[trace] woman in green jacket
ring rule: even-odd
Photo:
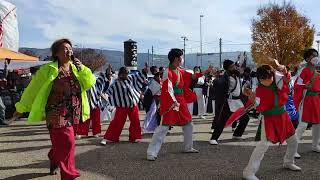
[[[16,117],[25,112],[30,112],[28,119],[29,122],[37,122],[45,120],[48,128],[52,145],[48,155],[50,162],[50,174],[54,175],[59,166],[61,174],[61,179],[66,180],[74,179],[80,176],[79,172],[75,167],[74,151],[75,149],[75,142],[73,125],[77,125],[80,121],[84,121],[89,118],[90,112],[86,91],[95,84],[95,78],[90,69],[86,67],[77,59],[73,57],[72,43],[67,39],[61,39],[54,42],[51,47],[53,62],[42,66],[38,71],[24,92],[20,101],[16,105]]]

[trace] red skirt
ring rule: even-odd
[[[306,122],[307,123],[319,124],[320,122],[320,106],[319,108],[320,102],[320,97],[319,95],[317,96],[305,96],[303,108],[302,121]]]
[[[179,111],[171,110],[163,115],[162,124],[162,125],[179,126],[183,126],[189,123],[192,119],[192,117],[188,109],[187,104],[183,93],[179,95],[175,95],[175,97],[178,103],[180,103]]]
[[[48,156],[50,160],[51,163],[59,167],[60,169],[61,179],[64,180],[71,180],[76,178],[80,176],[80,172],[76,169],[75,164],[74,154],[75,152],[75,144],[74,131],[72,126],[68,127],[56,128],[49,129],[50,137],[52,144],[52,146],[49,152]]]
[[[280,115],[274,115],[264,116],[264,120],[265,132],[267,140],[272,142],[274,143],[278,143],[278,142],[282,143],[287,139],[293,135],[295,134],[295,129],[293,125],[287,112],[285,112]]]

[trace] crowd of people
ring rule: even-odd
[[[73,57],[72,42],[67,39],[59,39],[51,45],[52,57],[52,62],[41,67],[34,76],[16,106],[15,118],[21,117],[22,113],[29,112],[28,122],[37,122],[45,120],[49,131],[52,146],[48,155],[50,162],[50,173],[54,175],[59,167],[61,174],[61,179],[68,180],[81,176],[76,168],[74,156],[75,144],[75,136],[78,140],[88,135],[90,126],[94,136],[98,137],[101,132],[101,115],[104,111],[111,121],[100,143],[102,145],[119,142],[119,138],[128,115],[130,121],[129,134],[129,142],[140,142],[143,133],[153,133],[151,141],[146,151],[148,161],[156,160],[167,133],[174,126],[182,126],[184,139],[183,148],[183,153],[200,153],[193,145],[193,126],[192,119],[197,116],[201,119],[207,119],[206,114],[211,112],[214,116],[211,127],[212,135],[209,141],[210,145],[219,145],[219,139],[225,127],[232,123],[233,139],[241,140],[250,119],[249,113],[256,111],[260,113],[259,118],[260,125],[257,131],[257,137],[259,141],[251,156],[248,164],[243,172],[243,178],[250,180],[257,180],[256,174],[266,151],[271,144],[287,142],[287,149],[284,159],[284,168],[296,171],[302,170],[294,162],[294,158],[300,158],[298,151],[298,144],[308,124],[312,126],[312,151],[320,153],[320,109],[316,107],[320,100],[320,76],[316,69],[319,62],[317,50],[309,49],[304,53],[304,65],[292,72],[288,68],[280,64],[277,60],[269,59],[271,65],[261,65],[254,73],[250,68],[242,66],[231,60],[224,60],[223,65],[223,70],[216,70],[210,65],[207,70],[203,71],[197,66],[192,70],[187,70],[181,67],[183,63],[183,50],[174,48],[168,54],[168,67],[145,66],[141,71],[130,72],[126,67],[121,67],[118,72],[118,78],[114,78],[112,67],[108,67],[106,71],[95,75],[77,59]],[[139,116],[139,103],[143,104],[147,115],[141,128]],[[231,116],[236,114],[239,110],[243,110],[233,121],[229,122]]]

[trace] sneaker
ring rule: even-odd
[[[211,129],[210,131],[211,135],[214,131],[214,129]]]
[[[114,142],[106,139],[104,139],[99,143],[104,146],[105,145],[108,143],[110,143]]]
[[[301,168],[296,165],[292,163],[293,164],[284,164],[283,167],[290,170],[295,171],[301,171]]]
[[[301,155],[299,153],[295,153],[294,158],[299,159],[301,158]]]
[[[232,132],[234,132],[236,128],[232,128]]]
[[[237,140],[244,140],[244,138],[240,136],[233,136],[232,139]]]
[[[132,141],[129,142],[135,143],[139,143],[143,141],[140,139],[136,139]]]
[[[158,158],[156,157],[151,155],[147,155],[147,160],[150,161],[154,161]]]
[[[191,150],[184,150],[184,153],[199,153],[199,151],[193,148],[189,149]]]
[[[218,142],[215,140],[211,140],[208,142],[212,145],[218,145]]]
[[[312,151],[315,152],[320,153],[320,146],[319,145],[315,147],[312,147]]]
[[[199,117],[199,118],[204,119],[205,119],[207,118],[203,115],[202,115],[200,116]]]
[[[76,139],[79,140],[84,136],[81,135],[76,135]]]

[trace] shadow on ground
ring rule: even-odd
[[[5,180],[27,180],[37,178],[44,177],[49,175],[49,173],[28,173],[24,174],[21,174],[14,176],[2,179]]]
[[[146,150],[148,144],[144,143],[133,144],[127,143],[109,144],[76,156],[77,167],[83,171],[89,171],[117,179],[241,179],[242,175],[242,171],[249,159],[254,147],[250,146],[235,146],[227,145],[211,146],[206,142],[195,142],[195,146],[200,150],[200,154],[185,154],[177,151],[178,147],[182,147],[182,143],[168,143],[164,144],[156,162],[150,162],[146,160]],[[310,148],[311,144],[304,144],[300,146],[302,159],[297,160],[297,164],[303,168],[303,172],[293,172],[282,169],[282,161],[286,146],[274,146],[270,148],[265,157],[260,170],[257,175],[262,179],[301,179],[302,176],[305,179],[313,179],[320,176],[320,171],[318,170],[320,158],[319,154],[311,152]]]

